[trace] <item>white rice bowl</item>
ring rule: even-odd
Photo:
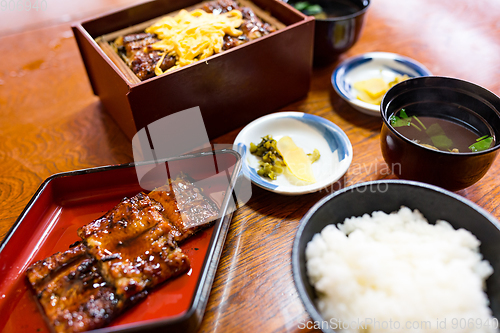
[[[485,280],[494,272],[489,263],[483,259],[478,249],[480,243],[474,235],[463,229],[455,230],[447,221],[438,221],[435,225],[429,224],[419,211],[403,207],[397,212],[389,214],[378,211],[370,215],[348,218],[340,225],[328,225],[308,243],[306,250],[307,270],[310,281],[318,294],[317,307],[330,328],[346,332],[495,332],[499,322],[492,317],[487,296],[484,291]]]

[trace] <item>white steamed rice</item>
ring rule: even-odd
[[[309,279],[319,295],[317,305],[324,319],[332,329],[344,326],[346,332],[362,332],[366,328],[371,333],[380,332],[494,332],[493,327],[498,323],[491,315],[486,294],[483,290],[484,282],[493,271],[489,263],[483,259],[478,250],[480,243],[474,235],[463,229],[455,230],[447,221],[438,221],[435,225],[429,224],[420,212],[402,206],[399,212],[388,214],[378,211],[370,215],[349,218],[337,226],[328,225],[308,243],[306,250],[307,268]],[[471,326],[470,319],[476,321]]]

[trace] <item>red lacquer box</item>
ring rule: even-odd
[[[0,332],[50,332],[50,327],[46,324],[25,276],[26,269],[32,264],[57,252],[67,250],[70,245],[79,239],[77,229],[103,215],[126,197],[130,197],[144,190],[140,187],[136,173],[136,167],[149,169],[150,164],[144,163],[101,167],[58,174],[50,177],[41,185],[0,246]],[[161,162],[145,176],[150,184],[160,186],[166,182],[163,171],[166,167],[172,179],[181,172],[193,179],[198,187],[219,206],[219,218],[212,227],[199,232],[181,244],[181,248],[189,257],[192,266],[190,271],[167,281],[150,292],[146,299],[135,305],[123,313],[108,326],[94,332],[142,332],[171,330],[186,332],[196,331],[202,319],[235,206],[233,189],[241,167],[240,155],[232,150],[222,150],[214,152],[193,154]]]
[[[213,139],[233,129],[244,125],[264,114],[274,111],[307,95],[311,79],[314,25],[314,18],[306,16],[280,0],[252,0],[253,5],[257,7],[262,15],[268,15],[278,22],[280,27],[277,31],[192,64],[142,82],[127,73],[128,68],[121,59],[98,43],[102,37],[124,29],[133,32],[130,28],[178,10],[198,5],[200,0],[159,0],[148,2],[77,23],[73,29],[94,93],[99,96],[105,107],[130,139],[138,130],[163,117],[196,106],[200,107],[209,137]]]

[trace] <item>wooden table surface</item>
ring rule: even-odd
[[[0,241],[4,237],[40,184],[53,173],[105,165],[133,162],[131,144],[103,108],[98,98],[93,95],[70,27],[70,21],[136,2],[129,0],[86,1],[48,0],[45,13],[0,11]],[[319,115],[337,124],[350,137],[354,150],[353,163],[343,179],[342,186],[386,177],[387,169],[379,148],[380,119],[364,115],[351,108],[336,95],[330,83],[331,73],[338,63],[347,57],[371,51],[395,52],[422,62],[433,74],[470,80],[500,95],[500,4],[499,0],[372,0],[362,37],[355,46],[329,67],[314,69],[311,87],[308,97],[284,108]],[[275,195],[254,186],[251,200],[236,212],[226,242],[200,332],[297,332],[309,320],[294,286],[291,271],[291,247],[300,218],[319,200],[332,190],[296,197]],[[498,160],[484,178],[474,185],[457,193],[480,205],[500,219],[499,170]],[[217,139],[213,143],[232,143],[241,127]]]

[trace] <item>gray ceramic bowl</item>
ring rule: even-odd
[[[496,219],[480,207],[468,200],[458,195],[438,187],[413,181],[394,180],[361,183],[336,192],[324,198],[311,208],[301,221],[293,243],[292,258],[292,266],[294,281],[300,297],[307,311],[315,323],[324,321],[315,304],[316,294],[307,277],[305,257],[305,248],[314,235],[322,230],[326,225],[342,223],[347,217],[358,216],[378,210],[389,213],[398,210],[403,205],[413,209],[418,209],[432,224],[438,219],[447,220],[455,229],[463,228],[473,233],[481,242],[480,250],[484,257],[492,265],[494,272],[487,281],[487,293],[493,314],[497,319],[500,315],[500,225]],[[322,329],[325,333],[334,331],[325,325]]]

